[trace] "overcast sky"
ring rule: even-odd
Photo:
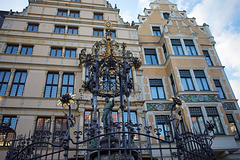
[[[240,60],[240,15],[240,0],[169,0],[173,3],[177,4],[179,10],[186,10],[189,17],[195,17],[199,25],[206,23],[210,25],[211,30],[216,42],[217,42],[216,47],[217,52],[223,65],[226,66],[225,70],[227,74],[228,78],[235,93],[237,99],[240,99]],[[130,22],[137,19],[137,15],[142,13],[143,9],[149,7],[149,3],[154,0],[108,0],[112,5],[116,4],[121,9],[120,14],[124,20]],[[8,10],[13,9],[13,11],[20,11],[28,5],[28,0],[0,0],[0,10]]]

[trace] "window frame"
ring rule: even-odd
[[[69,26],[67,30],[67,34],[76,35],[78,35],[78,27],[70,26]],[[71,30],[71,34],[70,32]]]
[[[193,129],[196,129],[193,121],[192,117],[195,117],[197,121],[197,125],[198,131],[201,132],[196,134],[202,135],[206,134],[204,132],[206,127],[205,125],[205,121],[204,116],[202,110],[202,108],[200,107],[189,107],[189,111],[191,118]],[[199,114],[195,114],[194,115],[193,110],[191,114],[191,109],[194,109],[192,108],[197,108],[199,109],[201,113]],[[199,117],[203,118],[202,119],[203,124],[202,124],[201,123],[200,125]],[[203,125],[203,129],[202,126],[202,125]]]
[[[163,131],[159,131],[160,135],[159,135],[161,139],[168,141],[171,141],[173,139],[172,128],[171,123],[167,121],[167,120],[169,117],[169,115],[155,115],[155,119],[156,125],[157,128],[162,130]],[[170,139],[166,138],[168,137],[168,133],[167,132],[171,133],[170,134],[170,138],[169,136]],[[166,119],[166,121],[164,122],[160,120],[165,119]],[[159,117],[166,117],[164,118],[157,118]],[[158,127],[161,125],[163,127]],[[161,134],[162,132],[164,134]],[[158,121],[159,120],[161,121]]]
[[[213,79],[214,83],[215,86],[217,91],[218,91],[219,97],[222,99],[226,99],[226,96],[222,87],[222,85],[219,79]],[[220,90],[222,90],[220,91],[223,93],[220,94],[219,90]],[[220,85],[216,85],[216,81],[217,83]],[[221,95],[222,94],[223,96],[222,98]]]
[[[163,80],[161,79],[149,79],[149,85],[152,99],[155,100],[161,100],[166,99],[166,97],[164,87]],[[155,89],[157,95],[155,96],[158,98],[153,98],[153,92],[152,88],[156,88]],[[160,92],[159,94],[159,87],[161,92],[162,90],[163,95],[162,96]],[[157,84],[153,84],[153,81],[155,81],[155,83],[158,81],[159,81],[158,84]],[[151,83],[152,80],[152,85]]]
[[[171,39],[171,43],[174,55],[185,55],[183,48],[183,46],[181,42],[181,39]],[[181,52],[180,50],[181,48]]]
[[[102,29],[93,29],[93,36],[99,37],[103,37],[104,35],[104,30]],[[102,32],[102,36],[101,34]],[[97,34],[96,35],[96,33],[97,33]]]
[[[159,26],[152,26],[151,30],[152,28],[152,32],[153,36],[161,36],[162,35],[161,32],[161,27]],[[160,30],[155,30],[156,28]],[[155,29],[154,30],[154,28],[155,28]]]
[[[207,61],[208,66],[214,66],[212,60],[208,51],[209,50],[202,50],[203,53],[205,57],[206,63]]]
[[[21,55],[32,55],[33,51],[33,46],[27,45],[22,45],[22,47],[20,53]],[[26,49],[25,53],[23,53],[23,50],[25,47]],[[29,49],[31,49],[30,52],[30,54],[29,53]]]
[[[217,107],[213,107],[209,106],[211,107],[205,107],[205,108],[207,115],[209,121],[213,123],[214,123],[214,134],[217,135],[225,135],[225,133],[221,120],[218,112]],[[217,111],[216,112],[215,114],[209,114],[208,111],[209,108],[213,108]],[[218,126],[215,118],[217,118],[219,120],[220,126]],[[222,131],[222,133],[218,130],[221,129]],[[211,116],[211,120],[210,118]],[[218,128],[219,127],[221,128]]]
[[[8,126],[14,130],[16,130],[17,125],[18,121],[18,120],[17,116],[5,115],[3,115],[2,122],[1,126],[5,126],[3,125],[5,124],[6,127],[7,124],[11,124],[9,125],[11,126]],[[8,140],[13,139],[14,139],[14,133],[15,132],[11,131],[9,132],[6,134],[0,133],[0,136],[3,138],[0,138],[4,141],[0,141],[0,147],[7,147],[11,146],[11,142],[10,140],[8,144]],[[10,118],[8,123],[6,124],[7,123],[4,123],[5,119],[6,118]],[[14,127],[10,127],[12,126],[12,121],[14,125]],[[11,139],[9,139],[8,135],[9,137],[9,133],[10,133],[10,136],[13,136],[9,138]],[[13,122],[13,118],[17,120],[15,120]]]
[[[54,33],[58,33],[65,34],[65,30],[67,29],[65,29],[66,27],[67,26],[55,25],[55,26]],[[59,30],[59,32],[56,31]],[[62,31],[63,31],[63,32],[62,33]]]
[[[78,11],[70,10],[70,12],[69,17],[78,18],[80,17],[80,11]],[[73,15],[73,16],[72,17],[72,15]],[[76,17],[76,15],[77,15],[77,16]]]
[[[196,47],[193,40],[191,39],[184,39],[183,42],[184,40],[184,44],[187,51],[188,55],[195,56],[199,55],[198,54],[197,49],[196,51]]]
[[[16,71],[13,79],[11,88],[9,96],[22,96],[24,91],[25,85],[27,79],[28,73],[25,71]],[[20,74],[18,82],[15,82],[16,75],[18,74],[19,72]],[[13,95],[13,88],[15,84],[17,86],[16,91]],[[21,88],[23,88],[21,92],[20,90],[20,95],[18,95],[20,85],[21,86],[24,86]],[[22,76],[23,74],[26,75],[24,79],[24,82],[20,82],[22,81]]]
[[[56,47],[51,47],[50,54],[51,57],[62,57],[62,48]],[[53,53],[54,49],[55,51],[55,56]],[[60,50],[61,52],[60,56],[59,54],[58,56]]]
[[[46,78],[45,86],[44,95],[43,97],[47,98],[57,98],[58,87],[59,81],[59,73],[53,72],[48,72]],[[51,83],[48,84],[48,77],[51,73],[52,74],[52,78]],[[52,93],[53,87],[56,87],[56,96],[53,96]],[[49,92],[49,96],[47,97],[46,97],[47,87],[50,86],[51,87]],[[55,75],[58,75],[57,80],[57,84],[54,84],[54,81]]]
[[[68,16],[68,10],[64,9],[58,9],[57,16],[66,17]],[[66,15],[65,16],[65,14],[66,14]]]
[[[235,139],[239,140],[240,138],[240,133],[237,126],[234,118],[232,114],[226,114],[230,127],[231,130],[233,134]],[[232,126],[234,126],[236,130],[234,131],[232,130]],[[234,136],[234,132],[236,132],[236,133]],[[237,138],[236,136],[237,134]]]
[[[75,48],[65,48],[65,52],[64,57],[71,58],[76,58],[77,49]],[[67,54],[66,55],[67,51],[69,51],[69,56],[66,56]],[[74,53],[73,54],[73,52],[74,52]]]
[[[32,31],[37,32],[39,28],[39,24],[35,23],[28,23],[27,30],[28,31]]]
[[[7,88],[11,75],[11,71],[7,70],[0,70],[0,74],[1,76],[3,71],[3,75],[2,78],[0,77],[1,78],[0,81],[0,96],[5,96]],[[4,89],[3,87],[4,85]]]
[[[100,20],[104,20],[103,17],[103,13],[98,12],[94,12],[93,17],[93,19]]]
[[[156,48],[144,48],[144,52],[146,64],[149,65],[159,65],[157,54]],[[149,50],[151,50],[155,52],[156,53],[151,53],[149,52],[148,54],[147,50],[151,51]],[[148,59],[147,56],[150,56]],[[150,62],[147,60],[150,59]]]
[[[210,91],[210,89],[207,78],[206,77],[204,70],[193,70],[194,74],[196,80],[200,91]],[[196,74],[197,72],[201,72],[200,71],[204,74],[200,75],[201,74],[197,75]]]
[[[167,61],[168,56],[168,52],[167,49],[165,42],[162,47],[164,56],[165,57],[165,61]]]
[[[111,38],[116,38],[116,30],[106,30],[106,35],[109,36],[109,33]],[[114,34],[113,35],[113,33],[114,33]]]
[[[173,74],[169,74],[171,75],[169,76],[170,82],[174,96],[176,95],[177,91],[177,90],[173,76]]]
[[[179,69],[179,73],[181,81],[183,88],[184,91],[195,91],[195,87],[193,81],[190,71],[190,70],[181,69],[180,71]],[[181,71],[188,71],[189,72],[189,76],[185,75],[183,75],[185,76],[181,75]],[[191,90],[191,86],[189,86],[189,85],[190,81],[192,85],[192,89]],[[183,78],[185,81],[185,83],[183,83]],[[183,85],[185,84],[188,86]]]
[[[5,52],[7,54],[17,54],[19,46],[18,44],[7,44],[7,46]],[[6,52],[10,49],[7,49],[10,47],[11,48],[10,51],[11,52]]]
[[[74,94],[74,89],[75,77],[74,73],[63,73],[62,78],[61,93],[61,97],[63,94],[70,93]],[[64,84],[64,78],[65,74],[67,77],[67,84]],[[73,76],[73,84],[69,84],[70,82],[70,76]],[[63,93],[63,87],[66,87],[67,89],[66,93]],[[69,92],[69,88],[72,88],[72,92]]]

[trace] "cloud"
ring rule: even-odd
[[[121,17],[123,18],[124,22],[129,22],[130,23],[135,19],[131,16],[131,12],[128,10],[123,11],[121,13]]]
[[[240,12],[239,8],[240,4],[240,0],[227,0],[229,1],[223,0],[202,0],[202,2],[197,4],[189,15],[189,17],[195,17],[199,25],[206,23],[210,25],[211,30],[216,42],[216,49],[222,63],[226,67],[227,75],[234,92],[237,99],[240,99],[240,87],[237,83],[239,83],[240,75],[240,67],[239,63],[240,55],[239,53],[240,49],[240,39],[239,26],[235,25],[240,22],[240,17],[239,19]],[[181,2],[183,0],[177,0]]]
[[[149,8],[149,5],[151,1],[149,0],[138,0],[138,11],[141,13],[142,12],[144,8]]]

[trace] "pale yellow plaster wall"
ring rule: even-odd
[[[34,116],[26,116],[20,115],[22,116],[18,116],[18,121],[16,127],[17,125],[16,131],[17,135],[22,134],[24,136],[28,136],[30,131],[31,132],[32,132],[34,131],[31,131],[33,122],[34,122]]]
[[[210,69],[211,77],[216,78],[221,78],[221,80],[224,85],[222,85],[223,90],[227,91],[225,93],[225,94],[230,93],[231,93],[231,91],[228,87],[228,83],[223,76],[223,71],[222,70],[212,69],[211,71]],[[228,94],[228,98],[230,99],[234,99],[231,94]],[[215,84],[214,87],[215,89]]]
[[[105,5],[105,0],[81,0],[81,2],[86,3],[91,3],[98,4]]]
[[[39,27],[38,31],[39,29],[39,32],[52,32],[50,33],[54,32],[54,24],[46,23],[40,23]]]
[[[43,9],[43,13],[46,15],[57,15],[57,9],[56,8],[44,7]]]
[[[166,5],[162,4],[161,6],[160,4],[160,9],[163,11],[169,11],[170,10],[169,5]]]
[[[154,10],[150,17],[149,16],[141,26],[138,31],[139,36],[144,35],[152,35],[152,30],[151,32],[150,24],[159,24],[159,25],[161,24],[163,28],[164,24],[166,24],[166,20],[160,18],[160,14],[161,14],[159,10],[160,9],[155,9],[157,10]]]
[[[81,27],[80,26],[79,31],[81,34],[82,35],[87,35],[85,36],[92,35],[93,35],[93,28],[89,27]]]
[[[43,96],[41,94],[42,89],[45,85],[45,71],[35,70],[30,70],[28,73],[28,74],[24,90],[23,96],[32,97],[39,97]]]
[[[92,19],[94,14],[94,12],[88,11],[81,11],[80,14],[80,18],[85,18]]]
[[[108,13],[104,13],[104,20],[117,21],[117,14]]]
[[[29,11],[30,14],[41,14],[43,12],[43,8],[45,7],[37,6],[30,6]]]
[[[11,22],[12,24],[10,29],[17,30],[26,30],[27,24],[26,22],[20,21],[13,21]]]

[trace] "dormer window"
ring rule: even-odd
[[[168,13],[163,13],[164,20],[165,19],[169,19],[170,14]]]
[[[153,26],[152,29],[153,35],[156,36],[161,36],[161,32],[160,27],[156,26]]]

